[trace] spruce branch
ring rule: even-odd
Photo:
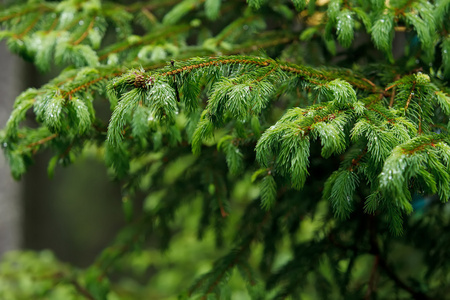
[[[108,133],[108,140],[111,145],[116,145],[132,132],[135,137],[144,137],[148,131],[147,118],[172,123],[175,119],[173,113],[178,110],[176,102],[176,87],[181,84],[182,90],[186,80],[190,80],[191,74],[216,74],[211,72],[226,68],[237,70],[240,77],[255,73],[255,78],[240,87],[238,77],[217,82],[203,115],[203,123],[199,123],[193,142],[194,153],[198,153],[201,144],[205,137],[210,136],[224,118],[222,108],[228,106],[231,114],[244,120],[249,112],[259,113],[268,103],[248,106],[241,107],[241,102],[257,88],[265,93],[264,99],[273,93],[270,86],[275,82],[289,78],[289,74],[293,73],[308,84],[317,85],[325,97],[334,99],[325,106],[320,105],[305,111],[288,122],[295,121],[300,130],[293,132],[292,141],[288,142],[286,132],[291,131],[288,126],[283,129],[285,142],[278,145],[270,151],[282,150],[277,158],[275,172],[291,178],[293,186],[299,188],[303,186],[307,173],[309,149],[301,148],[301,158],[292,156],[286,151],[292,151],[294,140],[299,136],[315,139],[320,138],[322,145],[322,155],[326,157],[344,152],[348,146],[345,141],[344,127],[356,122],[352,132],[352,140],[355,142],[364,135],[368,140],[369,159],[373,159],[379,163],[383,162],[395,144],[394,138],[403,141],[411,137],[411,125],[397,116],[395,112],[387,110],[372,102],[370,97],[361,102],[357,102],[357,97],[352,85],[366,92],[374,92],[374,84],[351,76],[347,71],[346,76],[350,83],[336,78],[333,71],[319,71],[307,67],[283,63],[271,59],[246,56],[200,58],[177,62],[162,68],[150,63],[147,73],[143,70],[125,73],[119,77],[120,72],[111,73],[112,69],[107,67],[97,75],[64,92],[60,91],[61,99],[67,99],[63,106],[80,101],[74,95],[101,82],[104,87],[107,78],[115,77],[113,83],[107,86],[113,98],[121,99],[113,114]],[[228,142],[224,149],[232,173],[238,172],[241,158],[238,149]],[[403,78],[395,86],[401,88],[416,90],[415,85],[419,80],[421,85],[426,85],[429,79],[421,74]],[[62,131],[58,120],[49,120],[47,124],[51,130]],[[257,145],[263,145],[268,142],[272,131],[268,130]],[[231,106],[223,102],[226,97],[241,99]],[[432,88],[433,96],[437,95],[441,104],[446,105],[443,97]],[[261,157],[271,157],[264,154],[262,146],[257,146],[257,154]],[[76,77],[65,77],[65,81],[56,81],[58,85],[76,79]],[[357,157],[354,163],[346,168],[351,171],[359,162]],[[44,112],[44,121],[54,111]],[[338,201],[337,212],[341,209],[348,212]],[[127,123],[132,125],[132,130],[126,130]],[[293,116],[288,114],[286,118],[279,126]],[[260,160],[261,163],[268,165],[269,161]],[[85,104],[81,103],[77,107],[83,108]],[[153,94],[157,97],[149,102]],[[161,104],[170,102],[169,107]],[[335,74],[343,74],[338,69]],[[247,84],[248,92],[243,92]],[[268,197],[264,202],[271,203]],[[391,134],[387,129],[394,129]],[[58,115],[61,108],[57,108]],[[380,119],[388,123],[383,124]],[[80,111],[77,115],[83,116]],[[304,142],[310,143],[306,138]]]
[[[137,259],[155,245],[162,250],[193,237],[191,232],[222,249],[230,243],[229,252],[218,258],[212,268],[191,285],[188,295],[205,299],[227,296],[227,282],[237,268],[252,298],[301,296],[312,290],[319,297],[373,298],[400,289],[417,299],[440,294],[434,286],[444,281],[446,237],[440,235],[438,244],[422,240],[448,225],[444,210],[438,210],[437,202],[419,208],[417,198],[425,197],[445,203],[450,197],[450,143],[449,136],[450,99],[447,86],[450,44],[447,34],[448,1],[302,1],[268,1],[174,0],[135,1],[127,6],[113,2],[64,0],[57,3],[43,0],[9,7],[0,12],[1,39],[5,39],[10,50],[33,62],[41,71],[51,70],[53,65],[67,67],[41,88],[29,89],[18,97],[5,130],[0,132],[0,142],[14,177],[19,178],[32,163],[36,153],[45,149],[54,154],[47,169],[50,177],[57,164],[71,164],[76,157],[94,152],[103,159],[110,175],[121,185],[122,205],[128,224],[77,282],[58,282],[88,299],[121,296],[122,281],[108,283],[108,278],[123,267],[129,268],[128,259]],[[396,253],[379,248],[392,243],[411,246],[409,238],[425,253],[423,264],[428,276],[416,279],[430,288],[426,295],[401,278],[401,268],[391,266]],[[394,37],[405,49],[392,49]],[[156,278],[165,274],[162,266],[157,266]],[[397,236],[405,230],[406,239]]]
[[[196,69],[222,65],[228,65],[241,64],[262,67],[272,66],[274,72],[277,68],[288,73],[292,73],[315,85],[320,84],[322,80],[331,81],[339,77],[339,75],[334,75],[332,71],[324,72],[301,66],[279,62],[269,59],[255,57],[235,56],[226,56],[226,57],[195,59],[183,63],[183,67],[178,68],[168,71],[164,71],[164,67],[159,74],[160,76],[175,75],[182,73],[189,72]],[[356,76],[349,76],[345,78],[350,84],[357,88],[369,91],[373,91],[374,87],[374,84],[367,80],[363,80]],[[266,76],[271,75],[270,74],[263,75]]]

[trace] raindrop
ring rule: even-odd
[[[2,145],[3,148],[7,148],[8,146],[8,145],[5,141]]]
[[[80,20],[79,23],[80,26],[84,24],[84,21],[82,20]]]
[[[249,28],[249,26],[248,25],[244,25],[243,28],[243,30],[248,30]]]

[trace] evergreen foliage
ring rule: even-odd
[[[16,100],[11,117],[1,133],[1,143],[13,176],[18,179],[27,171],[36,153],[48,148],[54,156],[49,163],[49,176],[58,164],[68,165],[91,149],[101,152],[114,179],[122,186],[123,206],[128,223],[111,246],[105,249],[92,266],[82,271],[54,262],[46,277],[39,263],[55,260],[49,253],[11,254],[0,267],[0,278],[19,283],[0,289],[0,298],[91,299],[136,299],[156,296],[144,288],[131,291],[115,280],[132,260],[142,261],[131,273],[152,263],[140,259],[156,247],[163,251],[177,246],[178,231],[193,229],[201,241],[212,230],[217,248],[226,249],[207,272],[172,293],[184,299],[229,299],[233,294],[235,272],[242,278],[251,299],[311,298],[326,299],[393,298],[442,299],[448,294],[448,247],[450,238],[444,234],[450,223],[447,201],[450,196],[450,98],[448,84],[450,77],[450,0],[293,1],[224,1],[218,0],[136,1],[128,6],[117,1],[79,0],[50,1],[28,0],[2,8],[0,12],[1,35],[11,51],[34,63],[41,72],[58,68],[60,74],[40,88],[27,89]],[[419,272],[407,277],[394,250],[412,246],[423,252]],[[97,103],[109,101],[110,119],[99,118]],[[415,197],[425,197],[432,202],[424,209],[415,208]],[[38,279],[31,284],[26,264],[34,265]],[[405,36],[404,45],[393,49],[394,40]],[[197,225],[190,228],[189,217],[196,219]],[[26,294],[21,294],[26,281],[29,286]],[[135,207],[144,196],[144,207]]]

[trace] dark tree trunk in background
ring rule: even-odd
[[[6,162],[4,155],[0,155],[0,257],[7,251],[16,249],[20,246],[21,240],[21,205],[19,188],[20,184],[14,181],[11,176],[9,167]],[[21,81],[22,75],[23,64],[19,58],[9,53],[4,43],[0,43],[0,66],[1,70],[0,75],[0,125],[2,129],[5,125],[12,110],[15,97],[23,90],[23,85]]]

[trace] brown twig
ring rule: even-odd
[[[363,152],[359,154],[357,158],[352,159],[352,162],[348,169],[349,171],[353,172],[360,164],[361,159],[367,154],[368,149],[367,147],[362,151]]]
[[[414,95],[414,91],[416,83],[414,80],[413,85],[409,94],[409,96],[406,103],[405,107],[405,111],[406,111],[409,105],[413,95]]]
[[[381,252],[381,250],[377,239],[376,226],[375,222],[377,217],[371,216],[370,220],[369,229],[371,249],[371,253],[377,258],[377,263],[388,277],[396,284],[396,286],[402,289],[410,294],[412,299],[419,300],[424,300],[431,299],[427,295],[420,291],[417,291],[413,288],[405,283],[388,264],[386,259]]]
[[[82,286],[75,280],[73,279],[74,280],[70,280],[70,282],[78,292],[82,295],[87,299],[92,300],[96,300],[94,296],[87,290]]]
[[[372,293],[375,292],[376,288],[377,268],[378,270],[379,260],[379,255],[376,255],[374,261],[372,268],[367,291],[365,297],[366,300],[370,300],[371,298]]]
[[[75,289],[78,293],[82,295],[87,299],[92,300],[96,300],[94,296],[75,279],[69,276],[63,272],[61,271],[55,273],[43,276],[41,276],[36,279],[47,279],[56,280],[55,285],[61,282],[66,283],[70,283]]]
[[[41,16],[39,14],[39,16],[35,18],[31,24],[22,32],[18,35],[14,36],[19,39],[20,39],[24,36],[36,25],[39,20],[40,20]]]
[[[89,32],[93,27],[94,26],[94,22],[95,18],[93,18],[88,26],[88,27],[83,33],[77,40],[73,42],[74,45],[78,45],[79,44],[88,36]]]
[[[37,7],[32,6],[29,4],[27,4],[28,8],[20,12],[2,17],[1,19],[0,17],[0,22],[4,22],[17,17],[20,17],[29,13],[33,11],[38,10],[41,14],[47,11],[50,11],[50,8],[45,6],[41,4],[37,5]]]
[[[32,143],[28,145],[27,144],[27,148],[31,148],[36,146],[41,145],[59,136],[58,135],[57,133],[56,133],[52,135],[42,139],[36,142]]]
[[[248,250],[252,243],[256,238],[257,234],[270,218],[272,213],[269,211],[265,213],[265,214],[262,220],[255,229],[250,237],[240,246],[239,250],[236,254],[236,258],[227,265],[223,271],[218,275],[216,279],[209,287],[206,293],[201,299],[206,299],[206,296],[220,283],[220,279],[225,275],[226,271],[235,266],[239,260],[241,254]],[[190,297],[194,291],[201,285],[202,281],[201,279],[196,285],[191,288],[189,292]]]
[[[375,89],[377,89],[377,86],[371,81],[365,78],[361,78],[361,79],[369,84]]]
[[[396,93],[396,87],[394,87],[392,92],[390,100],[389,107],[393,107],[394,102]]]

